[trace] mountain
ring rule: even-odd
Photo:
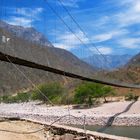
[[[14,34],[13,32],[17,32],[16,29],[20,27],[18,25],[18,27],[9,25],[7,28],[0,28],[0,36],[5,36],[11,39],[10,40],[5,46],[5,43],[0,42],[0,51],[30,61],[44,65],[48,65],[48,66],[74,73],[79,74],[85,76],[91,76],[94,74],[95,70],[94,68],[79,59],[71,53],[65,50],[53,47],[49,45],[45,47],[41,47],[36,43],[30,42],[32,41],[27,41],[26,37],[22,36],[23,37]],[[68,78],[54,74],[40,70],[29,68],[22,66],[17,66],[9,63],[1,62],[0,60],[0,94],[8,94],[16,92],[20,90],[25,89],[32,88],[31,80],[36,85],[41,83],[48,82],[56,81],[60,82],[65,85],[67,85],[70,87],[74,83],[78,82],[77,81],[73,79]],[[11,28],[12,26],[12,30],[16,30],[11,32],[10,26]],[[71,83],[71,85],[69,86],[68,83]],[[23,28],[25,27],[21,27],[19,28]],[[8,25],[7,23],[5,26]],[[24,71],[25,75],[23,73]],[[19,29],[18,32],[20,31]]]
[[[132,58],[127,64],[126,66],[135,66],[136,68],[136,66],[140,67],[140,53],[139,53],[133,57]]]
[[[128,63],[121,68],[118,69],[113,71],[104,73],[105,74],[101,75],[109,79],[116,79],[117,81],[129,83],[134,84],[140,84],[140,53],[130,59]]]
[[[83,59],[83,61],[84,61],[93,66],[94,67],[96,67],[101,68],[105,70],[111,70],[116,69],[125,65],[132,57],[132,56],[127,54],[123,55],[104,55],[104,57],[100,55],[96,54],[94,54],[94,55]]]
[[[7,30],[7,31],[12,33],[14,35],[20,38],[23,38],[28,41],[34,43],[32,44],[37,44],[42,46],[53,47],[53,46],[43,34],[39,32],[34,28],[31,27],[27,28],[20,26],[11,25],[1,20],[0,21],[0,28]]]

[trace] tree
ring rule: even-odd
[[[32,98],[34,100],[40,100],[44,102],[47,102],[46,98],[40,93],[42,93],[46,96],[47,96],[48,99],[55,103],[58,103],[60,99],[62,94],[63,94],[63,90],[62,86],[58,83],[50,83],[48,84],[42,84],[38,86],[39,91],[38,89],[37,91],[37,89],[33,91]]]
[[[104,99],[105,104],[107,102],[106,97],[110,95],[114,95],[113,89],[111,87],[107,86],[103,86],[102,88],[101,97],[105,98]]]
[[[97,83],[85,82],[87,83],[83,83],[77,87],[75,91],[75,95],[74,97],[75,103],[82,104],[82,103],[86,103],[90,105],[92,105],[92,99],[94,98],[98,99],[97,98],[103,97],[105,101],[106,102],[107,102],[106,97],[110,95],[113,95],[114,93],[112,88],[107,86],[102,85]]]
[[[86,83],[83,83],[76,88],[75,93],[74,99],[76,103],[80,104],[85,103],[89,103],[87,104],[92,105],[92,98],[98,98],[100,94],[101,90],[101,86],[102,88],[101,84],[99,84],[88,82],[84,82]]]

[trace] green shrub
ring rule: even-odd
[[[28,102],[30,99],[30,94],[28,93],[18,93],[18,94],[14,96],[10,95],[9,96],[7,95],[1,97],[0,100],[1,102],[8,103],[15,103],[24,102]]]
[[[38,89],[37,89],[32,92],[32,96],[31,99],[34,100],[40,100],[44,102],[48,102],[48,101],[45,97],[45,96],[54,103],[60,103],[61,101],[61,97],[63,93],[63,89],[61,85],[58,83],[50,83],[48,84],[42,84],[38,86]]]
[[[102,85],[97,83],[96,83],[87,82],[83,83],[77,87],[75,91],[74,102],[78,104],[82,104],[85,103],[89,105],[89,106],[93,104],[93,97],[94,99],[97,98],[104,97],[105,101],[106,101],[105,97],[110,95],[113,94],[113,89],[110,87]]]
[[[106,86],[104,86],[101,88],[100,97],[103,97],[104,99],[105,104],[107,102],[106,97],[110,95],[113,95],[111,96],[115,95],[114,91],[113,91],[112,87]]]
[[[139,97],[140,96],[136,96],[135,94],[134,99],[136,101],[137,101]]]
[[[132,93],[127,93],[129,94],[125,95],[125,100],[128,101],[134,100],[137,101],[139,97],[140,96],[137,96]]]
[[[15,97],[16,100],[20,102],[28,102],[30,100],[31,96],[31,94],[29,93],[18,93]]]
[[[91,98],[99,96],[98,95],[99,89],[97,88],[97,84],[92,83],[88,82],[84,83],[83,83],[76,88],[75,93],[74,99],[75,103],[81,104],[86,103],[91,105],[92,103],[92,99]]]
[[[59,83],[51,83],[47,84],[42,84],[38,86],[38,89],[34,89],[31,93],[18,93],[17,95],[13,96],[2,96],[0,99],[1,102],[9,103],[13,103],[17,102],[15,103],[24,102],[28,102],[30,100],[40,100],[47,103],[48,101],[47,99],[48,97],[49,101],[50,99],[53,103],[60,104],[62,102],[62,98],[63,92],[64,91],[62,87]],[[45,99],[45,95],[47,97],[47,98],[46,97]]]
[[[75,103],[74,102],[74,98],[73,100],[74,96],[73,98],[73,93],[70,93],[64,92],[62,96],[61,95],[61,99],[60,103],[63,104],[67,105]]]
[[[0,97],[0,101],[4,103],[8,103],[9,101],[9,96],[7,95],[2,96]]]

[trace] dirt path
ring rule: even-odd
[[[26,132],[36,130],[42,127],[41,125],[37,124],[35,124],[27,122],[21,121],[23,122],[19,121],[12,121],[10,122],[0,122],[0,129],[11,130],[13,131],[24,132],[22,131]],[[8,132],[6,132],[0,131],[0,140],[45,140],[46,138],[44,136],[44,132],[40,132],[31,134],[19,134]]]

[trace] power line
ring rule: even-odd
[[[101,56],[102,54],[102,58],[103,56],[105,60],[106,60],[105,56],[104,56],[96,46],[96,45],[91,42],[89,38],[85,32],[79,24],[71,14],[68,9],[64,6],[61,0],[57,0],[61,3],[62,6],[70,17],[78,27],[84,35],[87,39],[88,37],[88,39],[90,42],[90,44],[92,44],[98,52]]]
[[[88,47],[87,44],[83,43],[85,42],[81,40],[79,36],[75,34],[75,33],[68,25],[64,20],[54,9],[49,3],[47,0],[46,1],[46,2],[48,6],[55,14],[62,22],[74,36],[78,39],[81,43],[82,44],[86,47]],[[97,47],[96,48],[98,51],[104,58],[106,61],[106,59],[103,55],[99,50]],[[83,31],[82,32],[85,34]]]
[[[45,96],[43,97],[49,101],[49,103],[53,105],[52,101],[48,99],[48,97],[39,89],[38,89],[34,83],[25,75],[25,73],[20,70],[11,60],[11,58],[10,60],[8,56],[5,56],[8,61],[23,75],[35,88],[37,88],[37,89],[42,96]],[[1,129],[0,131],[4,131],[9,132],[21,134],[29,134],[38,132],[43,130],[44,128],[45,127],[42,128],[34,131],[28,132],[22,132],[12,131]],[[54,124],[56,122],[65,117],[66,116],[59,118],[59,119],[54,121],[54,122],[50,124],[50,126]],[[69,116],[70,118],[70,114],[69,112]],[[6,43],[5,44],[6,46]]]
[[[61,0],[58,0],[64,9],[70,17],[80,30],[83,34],[90,42],[90,43],[97,51],[104,59],[105,61],[109,63],[106,58],[100,51],[96,46],[95,44],[91,42],[91,41],[85,32],[79,24],[74,18],[69,11],[63,4]],[[48,6],[55,14],[63,23],[74,36],[86,47],[88,48],[88,45],[84,43],[85,42],[81,40],[79,36],[75,34],[75,33],[70,27],[58,13],[59,12],[55,12],[57,11],[51,6],[47,0],[46,1],[46,2]]]
[[[7,60],[21,73],[33,86],[37,89],[42,96],[44,96],[44,98],[48,101],[49,101],[50,104],[53,105],[52,101],[50,100],[49,99],[36,85],[23,73],[25,72],[23,72],[10,60],[8,56],[6,56]]]
[[[6,58],[8,62],[12,64],[23,76],[32,84],[30,85],[34,85],[32,86],[37,89],[42,96],[52,105],[54,105],[50,99],[49,101],[49,98],[36,86],[32,81],[32,80],[27,77],[26,74],[17,67],[6,54],[3,53],[4,57]],[[4,49],[5,50],[7,43],[4,43],[5,46]],[[10,46],[11,51],[14,51],[15,53],[14,48],[13,50]]]
[[[73,33],[77,39],[84,45],[87,46],[75,33],[68,25],[63,19],[52,7],[47,1],[47,0],[46,1],[46,2],[48,6],[57,16],[69,30],[71,33],[72,31],[72,35]]]
[[[30,82],[33,87],[37,89],[42,96],[52,105],[54,105],[52,101],[50,100],[49,99],[36,85],[32,82],[32,80],[27,77],[25,73],[18,68],[11,60],[8,56],[4,54],[4,55],[9,63],[11,63],[23,76]],[[11,50],[12,51],[14,52],[15,55],[15,50],[13,48],[9,47]],[[4,51],[6,48],[7,42],[5,43],[4,44]]]

